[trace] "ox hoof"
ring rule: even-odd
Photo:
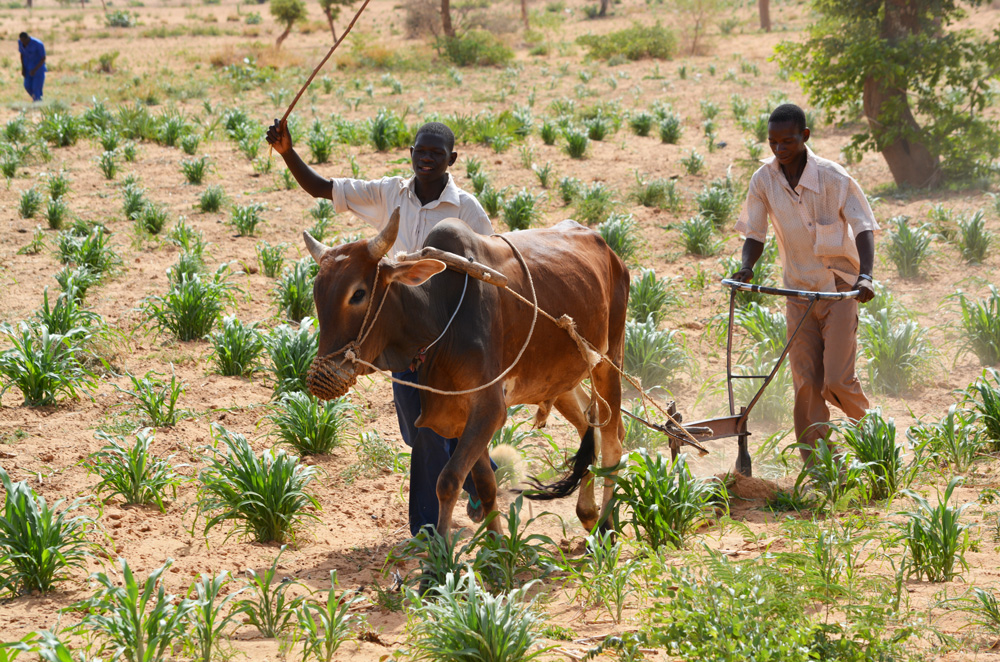
[[[470,498],[467,504],[467,516],[475,523],[481,523],[485,518],[485,511],[481,501],[474,501]]]

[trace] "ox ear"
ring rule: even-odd
[[[319,264],[323,255],[328,249],[328,247],[313,237],[308,231],[303,231],[303,238],[308,251],[313,258]]]
[[[433,259],[424,259],[413,262],[401,263],[394,266],[389,280],[411,287],[418,286],[447,268],[444,262]]]

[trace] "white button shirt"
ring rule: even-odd
[[[411,252],[419,250],[435,225],[446,218],[457,218],[468,224],[475,232],[485,235],[492,234],[493,230],[489,218],[476,198],[456,186],[453,177],[449,174],[447,183],[439,198],[423,206],[415,191],[415,178],[389,177],[370,181],[347,178],[332,178],[331,199],[337,212],[350,211],[380,231],[385,226],[396,207],[400,207],[400,226],[390,257],[400,251]]]
[[[802,290],[836,292],[835,274],[851,286],[856,282],[860,267],[855,237],[862,232],[879,229],[869,204],[859,185],[839,164],[817,156],[807,148],[807,162],[796,188],[792,190],[775,157],[770,157],[753,175],[748,190],[747,199],[735,229],[745,237],[764,242],[767,236],[768,216],[772,221],[782,261],[785,287]]]

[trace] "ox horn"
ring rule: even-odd
[[[368,248],[370,256],[374,259],[378,260],[388,253],[395,241],[398,232],[400,213],[399,206],[393,212],[387,224],[378,235],[368,242]]]
[[[304,241],[307,249],[310,254],[317,263],[320,263],[322,257],[329,247],[324,244],[313,237],[308,231],[304,231],[303,234]]]

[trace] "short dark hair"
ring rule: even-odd
[[[781,123],[792,122],[800,132],[807,129],[805,113],[799,106],[789,103],[778,105],[771,114],[767,123]]]
[[[416,143],[420,136],[424,134],[436,136],[444,140],[449,152],[454,152],[455,136],[452,130],[446,125],[440,122],[429,122],[424,124],[418,129],[414,138],[414,143]]]
[[[19,39],[30,39],[30,37],[27,32],[21,32],[19,35]]]

